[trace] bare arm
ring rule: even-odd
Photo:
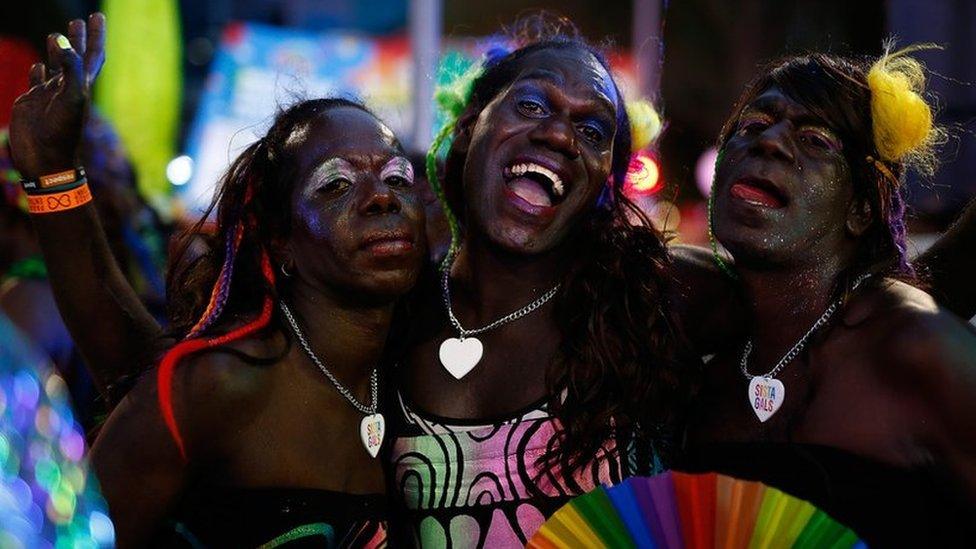
[[[155,376],[149,375],[144,377],[113,411],[97,438],[90,455],[91,462],[98,479],[116,529],[116,540],[119,547],[143,547],[147,545],[186,488],[188,477],[188,470],[166,428],[158,409]]]
[[[915,417],[920,418],[921,434],[914,437],[929,445],[933,455],[940,457],[943,464],[958,477],[960,489],[976,515],[976,335],[970,327],[948,312],[938,310],[933,304],[927,307],[914,304],[914,311],[906,315],[909,319],[901,322],[898,315],[889,315],[889,322],[899,324],[889,339],[890,358],[884,363],[880,378],[894,380],[893,385],[903,392],[898,402],[906,403],[917,402],[921,405],[914,412]]]
[[[914,263],[917,268],[928,272],[931,280],[931,287],[927,289],[944,308],[965,319],[969,319],[976,315],[976,285],[972,284],[976,277],[976,205],[975,199],[964,211],[960,217],[934,245],[916,259]]]
[[[60,313],[100,390],[104,393],[112,382],[152,362],[167,342],[163,341],[161,328],[143,305],[115,262],[93,204],[89,203],[71,210],[32,216]],[[77,19],[69,24],[70,47],[59,47],[56,35],[48,36],[48,56],[51,69],[37,63],[31,70],[31,89],[16,101],[11,118],[10,142],[15,165],[25,178],[31,179],[76,167],[82,127],[90,96],[91,85],[104,60],[105,20],[101,14],[94,14],[87,23]]]

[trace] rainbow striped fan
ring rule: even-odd
[[[853,531],[843,526],[809,503],[762,484],[716,474],[690,474],[669,472],[651,477],[632,478],[614,487],[602,487],[574,499],[562,507],[545,522],[526,546],[531,549],[597,548],[720,549],[754,549],[814,548],[847,549],[864,546]]]

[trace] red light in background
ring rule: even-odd
[[[637,194],[648,195],[657,193],[662,187],[660,179],[660,170],[656,157],[645,151],[641,151],[632,156],[626,177],[626,181],[629,187]]]

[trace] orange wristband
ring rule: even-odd
[[[43,214],[69,210],[85,204],[91,201],[92,197],[87,183],[84,183],[80,186],[64,192],[39,195],[27,195],[29,213],[34,214]]]

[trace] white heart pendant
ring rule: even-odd
[[[360,427],[361,440],[367,452],[375,459],[382,445],[385,428],[385,418],[380,412],[365,416],[362,420]]]
[[[766,378],[757,376],[752,378],[749,385],[748,392],[748,399],[753,410],[756,415],[761,422],[765,422],[779,410],[785,400],[785,387],[782,382],[774,378]]]
[[[483,345],[480,340],[474,337],[468,337],[463,339],[455,338],[450,338],[443,341],[439,349],[439,359],[446,370],[454,377],[459,380],[472,370],[482,357],[483,353]]]

